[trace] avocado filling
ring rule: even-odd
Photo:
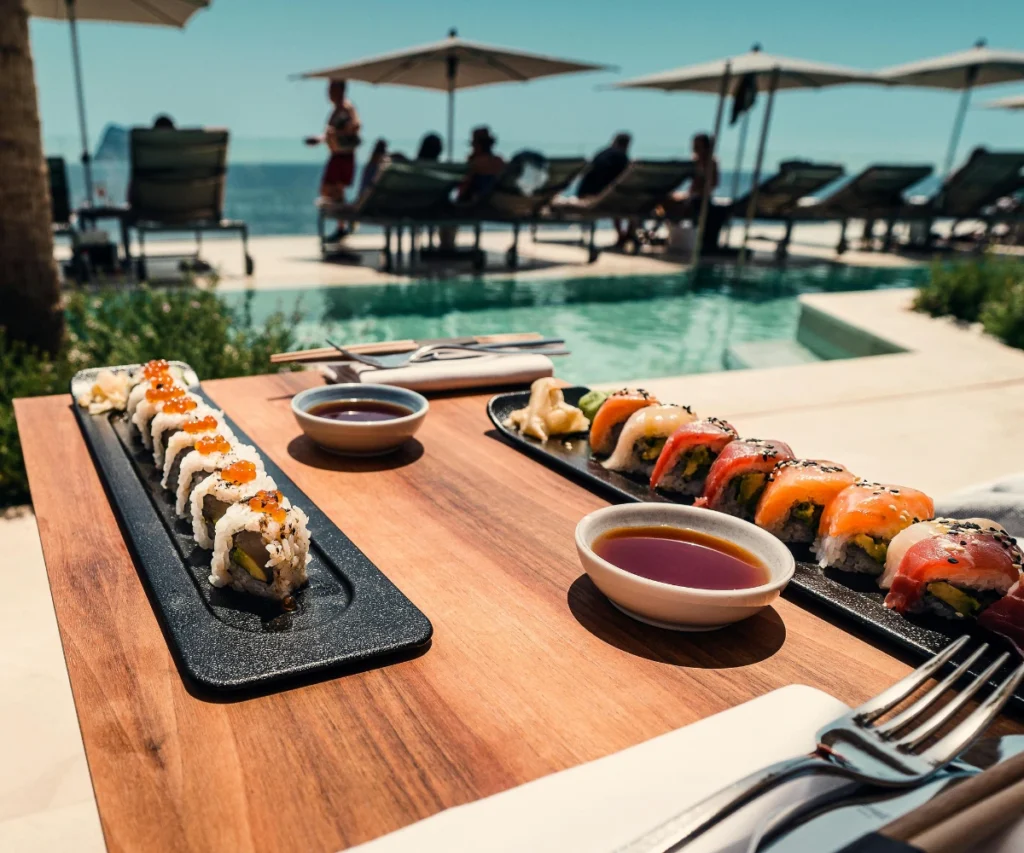
[[[927,585],[926,589],[927,593],[943,602],[962,616],[972,618],[978,615],[990,601],[982,601],[976,592],[969,593],[946,582],[934,582]]]
[[[229,554],[231,561],[239,568],[243,570],[255,579],[264,583],[271,583],[273,578],[273,571],[266,564],[269,558],[266,548],[259,533],[251,531],[243,531],[236,536]]]
[[[852,543],[858,547],[873,560],[878,563],[884,565],[886,559],[888,547],[888,543],[885,539],[880,539],[864,534],[859,534],[852,537]]]
[[[789,518],[807,525],[813,530],[817,529],[823,509],[822,506],[810,501],[796,503],[791,509]]]
[[[677,465],[677,471],[680,478],[688,480],[698,477],[705,477],[709,470],[713,461],[712,455],[708,447],[703,445],[693,448],[681,457]]]
[[[740,504],[750,507],[752,509],[760,497],[766,483],[767,475],[762,472],[754,472],[741,475],[737,495],[737,499]]]
[[[643,462],[653,462],[657,460],[668,438],[664,436],[662,437],[647,437],[638,439],[634,445],[634,455]]]

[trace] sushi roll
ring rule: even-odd
[[[983,627],[1009,639],[1016,647],[1019,653],[1024,654],[1024,586],[1019,579],[1010,589],[1006,595],[983,610],[978,617],[978,623]]]
[[[887,551],[884,571],[878,580],[879,587],[885,590],[889,589],[903,559],[908,550],[920,541],[947,534],[957,526],[973,525],[979,529],[999,533],[1006,533],[1005,529],[996,522],[982,518],[953,519],[949,518],[935,518],[913,524],[898,533],[892,540]]]
[[[277,487],[273,479],[264,473],[259,472],[256,465],[251,460],[241,459],[211,474],[201,481],[192,492],[190,502],[193,534],[198,546],[207,549],[213,549],[216,524],[233,504],[249,499],[261,491],[275,491]]]
[[[221,413],[215,410],[203,413],[197,409],[181,425],[174,433],[168,430],[164,434],[166,445],[164,452],[162,487],[176,493],[180,468],[183,461],[198,440],[205,436],[219,434],[230,440],[234,440],[234,434],[224,421]]]
[[[987,530],[975,522],[954,523],[947,533],[920,540],[911,546],[902,557],[885,600],[885,606],[900,613],[932,613],[950,619],[975,618],[1008,593],[1020,579],[1022,555],[1014,540],[1003,531],[990,526]]]
[[[653,405],[635,410],[623,426],[611,457],[601,464],[608,470],[640,474],[647,478],[651,476],[656,462],[669,437],[681,426],[697,419],[690,407],[671,405]]]
[[[815,549],[820,566],[881,576],[885,567],[888,548],[894,537],[907,527],[931,518],[935,513],[932,499],[920,491],[904,487],[861,482],[843,489],[827,508],[822,517]]]
[[[197,416],[215,413],[198,395],[189,392],[182,396],[167,401],[155,415],[150,423],[149,430],[155,465],[162,470],[164,459],[165,439],[172,435],[188,421]]]
[[[784,542],[791,543],[812,543],[816,538],[822,516],[841,491],[856,482],[857,478],[843,466],[823,460],[789,460],[778,464],[772,472],[757,507],[754,522]]]
[[[150,429],[153,418],[169,400],[184,397],[189,393],[177,381],[167,375],[149,381],[146,388],[131,417],[131,423],[139,432],[143,445],[148,449],[152,449],[152,441]]]
[[[753,520],[757,505],[767,483],[769,475],[779,462],[793,459],[793,453],[789,445],[781,441],[752,439],[737,439],[726,445],[712,465],[707,476],[702,495],[695,501],[695,505],[723,512],[749,521]]]
[[[216,525],[210,583],[216,587],[230,586],[238,591],[279,601],[289,610],[295,607],[293,593],[307,582],[307,567],[310,538],[305,514],[276,491],[259,491],[249,500],[231,505]]]
[[[624,426],[631,416],[641,409],[659,404],[657,399],[643,390],[623,389],[614,393],[602,402],[596,413],[591,419],[589,441],[592,453],[599,455],[610,455],[615,449]]]
[[[172,371],[170,364],[165,359],[156,359],[147,363],[137,370],[130,378],[130,390],[127,402],[126,409],[129,418],[133,416],[138,405],[142,400],[148,385],[153,380],[166,379],[174,382],[177,378]]]
[[[707,476],[713,464],[724,448],[738,437],[736,430],[725,421],[715,418],[707,418],[686,424],[675,431],[666,443],[657,461],[650,482],[651,487],[672,493],[687,496],[696,496],[702,494]]]
[[[189,507],[191,494],[206,477],[241,460],[247,460],[253,463],[260,474],[265,473],[263,463],[256,450],[251,446],[241,444],[218,433],[204,436],[197,440],[193,448],[184,458],[181,464],[176,491],[176,511],[179,516],[184,516]]]

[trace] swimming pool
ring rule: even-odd
[[[741,342],[794,339],[800,312],[798,294],[914,286],[928,274],[926,269],[861,269],[822,266],[788,269],[708,267],[694,281],[686,272],[677,275],[560,279],[456,280],[224,294],[235,303],[247,302],[257,323],[276,310],[296,311],[300,319],[295,333],[304,346],[322,346],[326,338],[345,343],[411,338],[428,338],[513,331],[533,331],[565,338],[572,355],[557,360],[557,375],[574,382],[589,383],[723,370],[726,349]]]

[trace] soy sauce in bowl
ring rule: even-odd
[[[592,550],[598,556],[622,570],[650,580],[687,588],[714,590],[737,590],[758,587],[768,583],[770,579],[769,569],[759,558],[746,549],[728,540],[692,529],[662,525],[612,528],[593,540]]]
[[[330,401],[313,405],[307,410],[308,414],[321,418],[352,423],[357,422],[377,422],[394,420],[412,415],[414,410],[400,404],[374,399],[350,399]]]

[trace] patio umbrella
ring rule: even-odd
[[[952,169],[972,91],[976,87],[1024,79],[1024,52],[993,49],[986,46],[985,40],[980,40],[970,49],[880,70],[877,75],[885,82],[892,84],[958,90],[962,93],[949,144],[942,175],[948,175]]]
[[[692,92],[717,93],[718,101],[712,138],[712,157],[719,136],[725,99],[753,78],[759,91],[768,91],[754,171],[753,183],[745,221],[743,257],[750,226],[756,206],[758,189],[776,92],[780,90],[815,88],[850,83],[878,83],[876,76],[871,73],[845,67],[768,54],[756,46],[751,51],[737,56],[696,64],[616,83],[614,88],[631,89],[654,89],[669,92]],[[709,193],[703,196],[692,263],[697,263],[706,225]]]
[[[321,78],[335,80],[352,80],[378,85],[385,84],[406,86],[448,92],[447,122],[448,157],[453,158],[454,112],[454,95],[457,90],[507,82],[526,82],[538,78],[578,72],[614,70],[611,66],[562,59],[468,41],[458,37],[456,29],[451,29],[446,40],[385,54],[333,67],[299,74],[300,79]]]
[[[1024,110],[1024,95],[1017,95],[991,101],[983,105],[987,109]]]
[[[80,55],[77,34],[77,20],[87,20],[147,24],[182,28],[195,12],[210,5],[211,0],[23,0],[25,9],[30,16],[69,21],[80,135],[82,146],[82,160],[88,204],[93,204],[93,190]]]

